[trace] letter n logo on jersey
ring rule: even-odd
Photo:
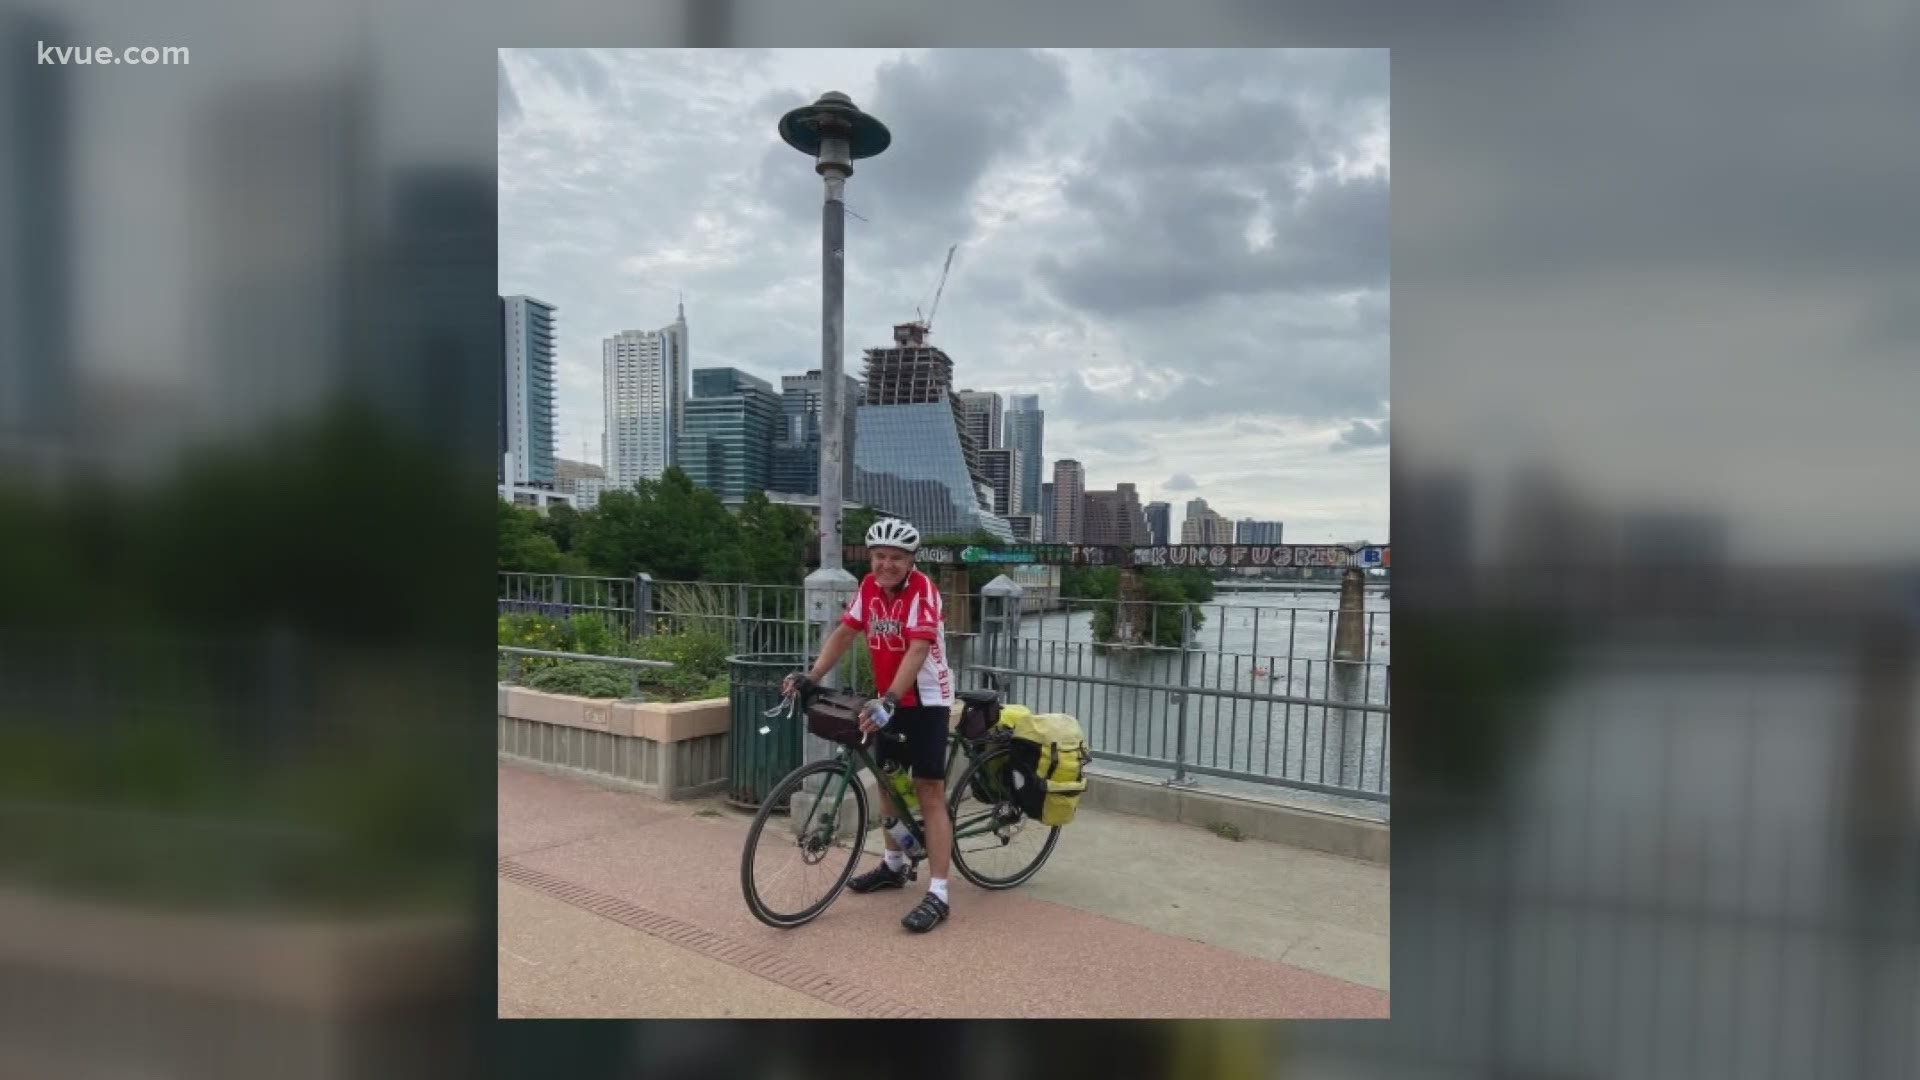
[[[867,638],[869,649],[875,651],[905,652],[906,647],[904,636],[904,618],[909,598],[904,596],[890,603],[882,597],[872,601],[872,610],[868,616],[868,631]]]

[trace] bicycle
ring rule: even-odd
[[[858,743],[843,742],[831,758],[802,765],[782,779],[766,796],[748,832],[741,865],[741,885],[748,908],[763,924],[782,929],[795,928],[815,919],[837,899],[852,876],[873,825],[862,771],[873,777],[877,787],[887,783],[863,736]],[[1057,845],[1060,828],[1030,819],[1016,804],[1007,778],[1012,756],[1008,731],[995,727],[974,739],[955,729],[949,733],[946,767],[949,810],[953,824],[952,864],[966,880],[983,889],[1002,890],[1022,884],[1036,874]],[[816,689],[787,696],[762,715],[768,720],[792,720],[806,713],[811,700],[833,694],[835,706],[858,709],[860,696]],[[910,870],[928,857],[924,824],[914,805],[904,805],[902,820],[913,833],[916,849],[910,856]],[[999,704],[1002,694],[990,689],[960,693],[963,703]],[[1036,853],[1007,857],[1012,869],[1003,871],[995,856],[1008,856],[1017,844]],[[791,889],[776,889],[797,866],[801,882]],[[898,744],[906,736],[881,730],[876,734]],[[756,873],[764,868],[773,870],[764,882]],[[951,779],[961,761],[965,762],[957,780]],[[780,866],[780,855],[792,861]]]

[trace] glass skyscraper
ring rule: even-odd
[[[823,412],[821,371],[813,370],[802,376],[782,376],[782,427],[775,437],[770,490],[786,493],[818,495],[821,445],[821,419]],[[853,491],[855,423],[854,416],[863,396],[858,379],[843,375],[843,494]]]
[[[924,536],[967,535],[982,529],[1005,543],[1014,539],[1007,521],[992,512],[992,494],[985,484],[977,483],[969,469],[951,405],[944,401],[917,404],[861,405],[856,413],[856,474],[853,501],[885,508],[908,518]]]
[[[1273,521],[1261,521],[1253,519],[1243,519],[1237,523],[1235,531],[1235,542],[1239,544],[1266,545],[1282,545],[1283,523]]]
[[[979,451],[1000,448],[1004,445],[1002,437],[1003,421],[1002,401],[999,394],[985,391],[961,390],[958,395],[967,429],[972,436]]]
[[[1018,450],[1021,464],[1021,505],[1030,510],[1042,504],[1044,413],[1039,407],[1037,395],[1011,395],[1008,410],[1004,415],[1005,437],[1003,445]]]
[[[1155,545],[1165,545],[1170,543],[1170,503],[1155,500],[1147,505],[1145,512],[1150,534],[1149,543]]]
[[[1000,447],[980,451],[982,470],[991,486],[994,512],[1004,518],[1029,512],[1021,502],[1020,481],[1021,462],[1018,450],[1010,447]]]
[[[686,402],[686,432],[680,444],[677,463],[697,486],[713,492],[723,500],[743,498],[750,492],[767,490],[771,475],[773,439],[781,418],[781,401],[766,381],[734,368],[711,368],[692,371],[692,397]]]

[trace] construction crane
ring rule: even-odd
[[[927,334],[931,333],[933,319],[938,307],[957,247],[957,243],[949,247],[933,300],[924,318],[918,320],[922,333]],[[920,314],[917,307],[916,315]]]

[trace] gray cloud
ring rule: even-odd
[[[1359,155],[1369,111],[1386,112],[1386,65],[1379,55],[1336,53],[1327,58],[1256,51],[1193,54],[1178,50],[1127,54],[1134,76],[1178,85],[1183,93],[1157,99],[1111,118],[1089,155],[1070,172],[1066,194],[1086,218],[1082,241],[1046,257],[1039,269],[1062,301],[1100,317],[1148,316],[1226,295],[1317,294],[1386,287],[1389,263],[1388,182],[1384,173],[1341,176],[1338,164]],[[1304,73],[1318,67],[1324,83],[1310,82]]]
[[[1058,395],[1062,409],[1090,420],[1109,422],[1149,420],[1192,423],[1232,416],[1259,415],[1317,421],[1380,413],[1389,396],[1389,383],[1384,343],[1330,341],[1287,343],[1257,339],[1243,341],[1219,340],[1201,330],[1186,343],[1192,354],[1216,353],[1177,368],[1169,366],[1165,357],[1181,354],[1142,351],[1142,359],[1128,363],[1123,381],[1096,388],[1085,372],[1075,372],[1062,382]]]
[[[1260,518],[1387,517],[1384,476],[1356,499],[1372,455],[1326,465],[1326,429],[1387,412],[1390,303],[1384,251],[1389,182],[1385,172],[1339,171],[1358,158],[1384,164],[1385,54],[956,51],[923,53],[602,53],[583,58],[507,51],[503,66],[523,119],[500,131],[501,289],[541,296],[560,306],[560,422],[563,453],[600,434],[599,339],[615,330],[670,322],[676,290],[685,288],[696,366],[733,364],[770,380],[818,366],[820,182],[807,161],[777,140],[778,116],[828,89],[842,89],[889,124],[896,139],[884,156],[859,164],[849,187],[847,249],[848,370],[931,295],[948,244],[961,244],[936,322],[935,340],[954,357],[959,385],[1041,395],[1050,437],[1048,460],[1078,455],[1098,488],[1172,474],[1211,476],[1218,457],[1232,453],[1248,474],[1284,472],[1311,453],[1338,482],[1306,472],[1289,484],[1210,480],[1209,497]],[[1259,423],[1230,446],[1186,436],[1197,427],[1218,432],[1240,417]],[[1273,242],[1255,249],[1245,234],[1263,221]]]
[[[1282,293],[1324,294],[1386,287],[1389,273],[1388,182],[1383,176],[1323,184],[1294,201],[1288,180],[1278,177],[1260,194],[1202,181],[1185,189],[1174,180],[1147,184],[1141,194],[1122,194],[1123,181],[1082,178],[1084,185],[1108,190],[1089,199],[1100,240],[1066,255],[1048,255],[1039,263],[1042,276],[1066,303],[1102,316],[1127,316],[1196,304],[1219,296]],[[1269,247],[1251,250],[1245,234],[1263,223],[1273,230]]]
[[[847,206],[889,237],[876,256],[880,263],[896,269],[934,259],[936,268],[947,244],[965,241],[974,232],[968,202],[994,163],[1022,155],[1032,147],[1036,122],[1065,100],[1066,82],[1059,60],[1045,54],[1023,50],[939,51],[890,61],[878,67],[873,98],[855,103],[886,123],[893,138],[889,148],[869,165],[857,163],[846,193]],[[762,155],[759,174],[762,194],[793,222],[818,220],[819,184],[795,180],[803,160],[776,139]],[[771,118],[814,98],[819,91],[771,94],[761,103]]]
[[[1334,452],[1344,452],[1361,449],[1386,447],[1390,445],[1390,420],[1375,422],[1355,419],[1330,448]]]
[[[1174,473],[1165,483],[1159,486],[1164,490],[1172,492],[1189,491],[1197,490],[1198,485],[1191,476],[1185,473]]]
[[[529,49],[517,51],[564,90],[579,97],[590,99],[607,97],[613,82],[609,68],[592,50],[578,49]]]
[[[1066,81],[1058,60],[1036,52],[991,50],[980,52],[937,51],[917,60],[898,60],[879,68],[874,109],[888,119],[894,135],[885,170],[877,170],[864,196],[877,214],[893,222],[954,219],[964,213],[966,199],[994,161],[1023,153],[1032,145],[1034,116],[1043,115],[1064,100]]]
[[[497,58],[498,113],[500,123],[503,127],[516,123],[521,119],[522,111],[503,59]]]

